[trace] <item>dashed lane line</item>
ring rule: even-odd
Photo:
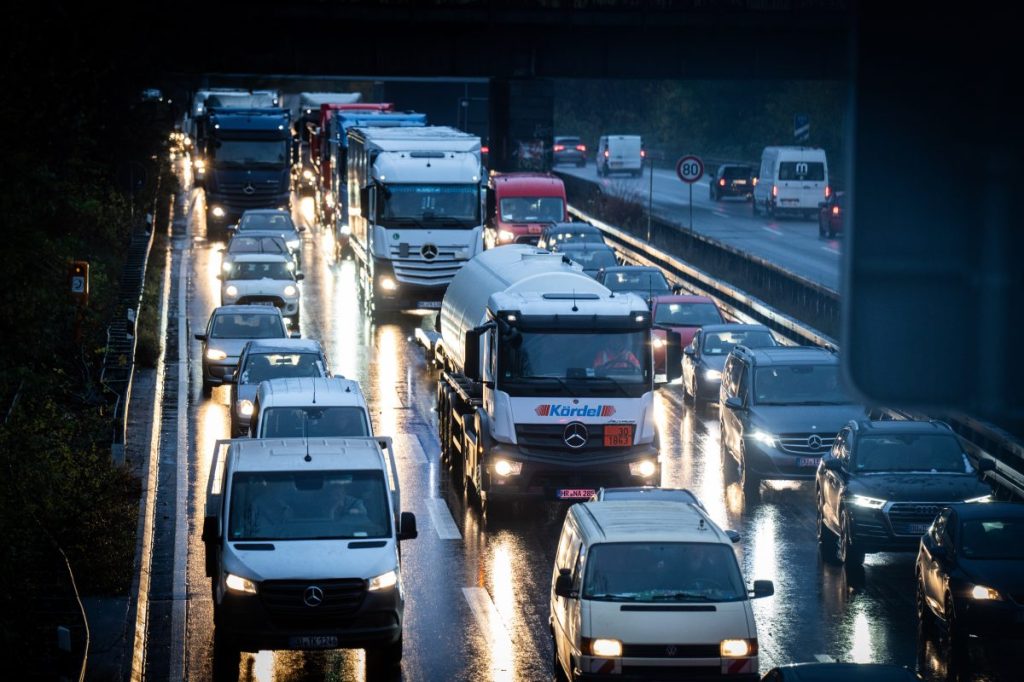
[[[430,517],[438,537],[442,540],[461,540],[462,537],[458,527],[454,520],[446,503],[443,499],[436,497],[431,497],[426,500]]]
[[[506,651],[510,649],[512,645],[510,636],[503,620],[486,589],[481,587],[462,587],[464,596],[480,627],[480,632],[487,638],[492,651],[496,649]]]

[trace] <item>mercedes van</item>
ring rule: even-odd
[[[358,383],[341,377],[303,378],[274,379],[260,382],[253,405],[249,434],[256,438],[335,437],[362,437],[372,435],[372,427],[365,398]]]
[[[635,135],[607,135],[601,137],[598,145],[596,163],[598,176],[606,177],[614,172],[623,172],[638,177],[642,174],[646,153],[641,136]]]
[[[759,176],[754,187],[752,204],[754,215],[794,215],[808,219],[815,217],[820,209],[819,204],[827,199],[831,193],[826,155],[824,149],[803,147],[784,146],[780,147],[767,147],[763,150]]]

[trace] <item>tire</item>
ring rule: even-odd
[[[552,679],[555,682],[569,682],[569,679],[559,660],[556,639],[553,634],[551,638],[552,650]]]
[[[836,565],[840,564],[838,553],[838,536],[830,530],[824,522],[823,513],[823,504],[819,493],[818,499],[817,516],[817,538],[820,555],[825,562],[829,564]]]
[[[723,429],[720,428],[720,455],[723,478],[727,484],[737,481],[738,477],[738,472],[737,465],[733,457],[725,443],[724,436],[722,435]]]
[[[392,670],[400,666],[403,655],[403,637],[400,635],[398,640],[391,644],[366,650],[366,666],[368,677],[373,677],[372,673],[377,672]]]
[[[849,513],[843,508],[840,512],[840,529],[837,554],[844,567],[848,569],[858,569],[862,567],[864,561],[865,553],[858,548],[851,537]]]
[[[818,232],[819,238],[825,237],[826,231],[825,226],[819,215],[818,224]]]
[[[761,479],[757,475],[752,473],[746,461],[745,447],[741,447],[739,473],[739,481],[745,493],[749,495],[756,495],[759,491]]]
[[[946,625],[948,645],[952,655],[961,655],[966,652],[968,640],[967,634],[960,623],[956,611],[955,602],[950,594],[946,594],[944,610],[946,617]]]
[[[915,578],[916,587],[915,594],[915,603],[918,619],[920,631],[926,637],[930,637],[934,635],[936,631],[936,627],[935,618],[927,604],[920,576],[918,574]]]

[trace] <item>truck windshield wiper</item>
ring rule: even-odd
[[[531,377],[524,377],[521,379],[529,382],[538,380],[545,381],[557,381],[569,395],[575,397],[579,397],[570,387],[568,383],[559,377],[553,376],[533,376]]]

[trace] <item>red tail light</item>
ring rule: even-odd
[[[565,146],[560,144],[556,144],[553,148],[555,152],[560,152],[565,150]]]
[[[826,185],[824,191],[824,195],[827,200],[831,195],[831,189],[830,187]]]
[[[641,148],[640,153],[641,158],[645,158],[646,156],[646,152],[643,148],[642,150]]]
[[[773,185],[772,190],[772,196],[777,198],[778,194],[778,189],[777,185]]]
[[[608,158],[609,156],[609,150],[606,149],[603,154],[605,158]]]
[[[724,187],[726,184],[726,180],[723,178],[719,180],[719,184]]]
[[[481,148],[481,152],[482,154],[486,154],[489,153],[489,147],[487,146],[482,146]]]
[[[586,152],[586,146],[582,144],[578,144],[580,145],[576,145],[576,150],[582,152]]]
[[[838,206],[833,206],[832,209],[832,213],[834,216],[838,216],[840,212],[840,207]]]

